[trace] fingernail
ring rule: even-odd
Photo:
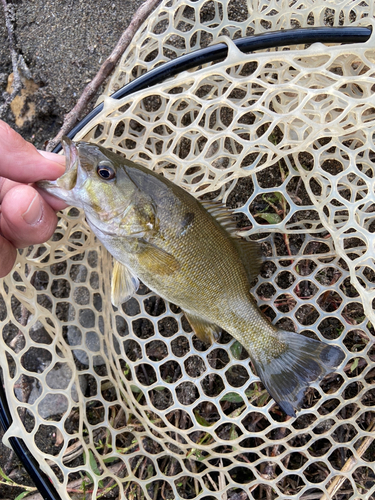
[[[55,162],[59,164],[65,164],[65,156],[63,155],[59,155],[54,153],[41,150],[38,150],[39,154],[40,154],[45,158],[51,161]]]
[[[41,219],[43,210],[39,194],[35,194],[35,195],[28,208],[22,215],[23,218],[27,224],[31,225],[35,224]]]

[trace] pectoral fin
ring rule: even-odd
[[[167,252],[149,243],[145,242],[140,242],[139,245],[140,252],[138,258],[140,264],[144,267],[150,272],[163,276],[167,276],[172,274],[180,268],[180,265],[176,258]]]
[[[190,324],[194,332],[197,336],[203,342],[210,344],[217,340],[221,332],[221,330],[218,326],[203,319],[197,316],[184,312],[184,313]]]
[[[133,275],[131,271],[128,268],[117,261],[114,262],[114,263],[111,287],[111,302],[115,307],[120,308],[121,304],[128,300],[139,288],[139,281],[137,277]]]

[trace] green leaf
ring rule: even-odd
[[[3,471],[1,467],[0,468],[0,476],[4,479],[6,483],[13,484],[13,481],[7,476],[6,475]]]
[[[101,473],[99,469],[93,453],[90,449],[89,452],[89,464],[92,471],[97,475],[101,475]]]
[[[263,395],[259,397],[258,402],[258,407],[264,406],[268,399],[269,399],[269,395],[270,394],[267,393],[263,394]]]
[[[247,389],[249,390],[245,391],[245,395],[249,398],[251,398],[255,393],[259,391],[258,386],[258,384],[256,383],[254,383],[254,388],[253,390]]]
[[[93,484],[94,482],[90,474],[88,473],[86,473],[86,476],[85,478],[84,475],[82,478],[81,489],[85,495],[86,493],[87,485],[88,485],[86,481],[86,477],[90,480],[90,484]]]
[[[226,394],[221,398],[220,402],[221,401],[228,401],[232,403],[241,403],[243,402],[243,398],[238,394],[234,392],[231,392]]]
[[[259,217],[265,220],[270,224],[276,224],[280,223],[282,219],[281,218],[278,214],[264,213],[258,213],[254,216],[257,217]]]
[[[366,345],[366,343],[357,343],[359,344],[354,344],[353,346],[353,350],[354,349],[362,348],[359,350],[363,350],[363,349]]]
[[[283,195],[279,192],[275,192],[271,194],[264,194],[262,198],[263,198],[264,201],[273,203],[280,202],[283,200]]]
[[[31,492],[28,491],[25,491],[19,495],[14,499],[16,500],[21,500],[27,495]]]
[[[358,367],[359,359],[360,358],[355,358],[351,366],[350,371],[352,372]]]
[[[238,438],[238,434],[234,425],[232,425],[230,433],[230,440],[233,440]]]
[[[203,461],[209,458],[210,455],[206,454],[205,456],[202,451],[197,449],[195,452],[195,456],[198,461]]]
[[[138,393],[142,392],[140,388],[134,385],[131,385],[130,387],[132,391],[132,392],[137,393]]]
[[[203,426],[208,427],[212,425],[199,414],[198,411],[195,411],[194,413],[197,421],[198,423],[199,424]]]
[[[233,355],[236,359],[239,359],[241,355],[242,349],[242,345],[240,342],[236,341],[235,341],[230,348]]]

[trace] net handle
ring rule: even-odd
[[[25,443],[22,439],[15,437],[9,437],[9,443],[34,483],[44,500],[61,500],[60,496],[57,492],[47,475],[41,470],[39,465],[28,449]],[[9,429],[12,423],[12,420],[2,381],[0,384],[0,423],[5,432]]]

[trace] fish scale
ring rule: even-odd
[[[245,242],[233,236],[233,229],[223,227],[228,224],[227,209],[214,203],[204,205],[187,192],[167,179],[98,145],[83,142],[75,143],[65,137],[64,148],[67,159],[66,173],[56,181],[41,181],[39,187],[71,204],[84,209],[87,221],[97,237],[116,260],[112,282],[112,301],[117,307],[135,292],[140,280],[161,297],[178,305],[185,313],[196,335],[205,341],[213,341],[221,328],[233,335],[248,351],[259,376],[269,393],[288,415],[295,416],[295,410],[301,406],[306,388],[339,366],[345,357],[340,348],[293,333],[276,329],[260,312],[249,292],[251,279],[257,274],[260,264],[258,244],[252,241]]]

